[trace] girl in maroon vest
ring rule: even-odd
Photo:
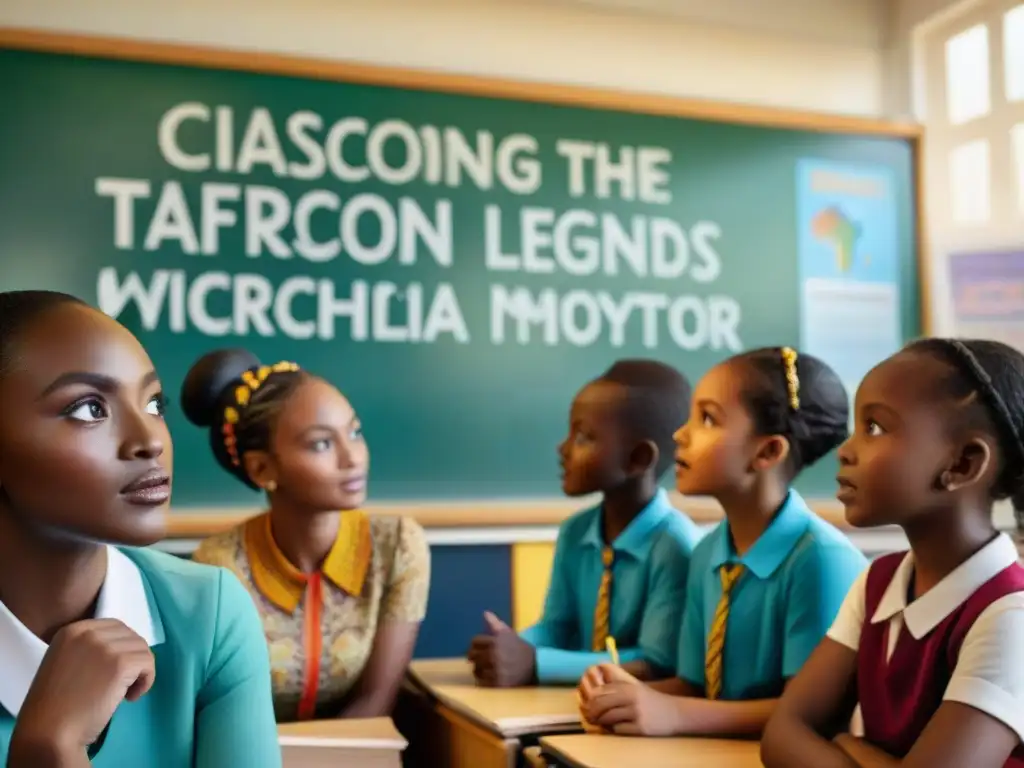
[[[994,528],[992,504],[1018,492],[1024,471],[1024,355],[999,342],[927,339],[912,344],[868,373],[856,395],[854,435],[840,448],[839,494],[849,521],[856,526],[901,525],[912,550],[879,558],[854,585],[828,635],[785,692],[768,725],[762,743],[762,760],[768,768],[851,768],[857,766],[911,766],[923,768],[1024,768],[1024,572],[1011,539]],[[864,739],[841,733],[859,701],[863,717]]]

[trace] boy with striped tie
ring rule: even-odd
[[[701,533],[694,522],[673,507],[657,481],[672,464],[673,433],[683,422],[689,406],[690,387],[684,376],[669,366],[650,360],[623,360],[580,390],[571,407],[569,433],[559,448],[564,493],[573,497],[601,493],[600,503],[567,519],[559,529],[549,588],[541,621],[519,635],[491,613],[485,615],[489,632],[473,639],[469,654],[478,684],[505,687],[539,684],[575,684],[588,666],[608,660],[606,642],[611,635],[617,640],[622,662],[640,678],[655,678],[673,670],[690,556]]]

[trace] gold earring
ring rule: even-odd
[[[275,492],[277,488],[277,485],[275,481],[271,480],[266,483],[265,488],[266,492],[271,493]]]

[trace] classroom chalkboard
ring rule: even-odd
[[[247,346],[265,361],[292,360],[334,382],[349,396],[361,415],[372,453],[372,495],[375,501],[552,497],[559,494],[555,453],[575,390],[618,358],[648,355],[675,364],[693,378],[736,350],[776,344],[799,345],[801,332],[799,166],[809,161],[869,168],[889,179],[900,331],[903,339],[920,333],[913,141],[906,136],[861,135],[724,122],[379,84],[8,48],[0,51],[0,78],[5,84],[0,146],[0,286],[64,289],[100,306],[134,331],[149,351],[174,403],[187,366],[200,354],[221,346]],[[176,507],[254,505],[256,496],[216,468],[202,435],[172,407],[169,416],[176,452]],[[832,496],[835,459],[828,458],[798,481],[808,495]]]

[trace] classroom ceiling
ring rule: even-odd
[[[893,6],[890,0],[561,0],[575,5],[588,5],[613,10],[653,14],[691,20],[700,23],[738,27],[826,42],[882,47]]]

